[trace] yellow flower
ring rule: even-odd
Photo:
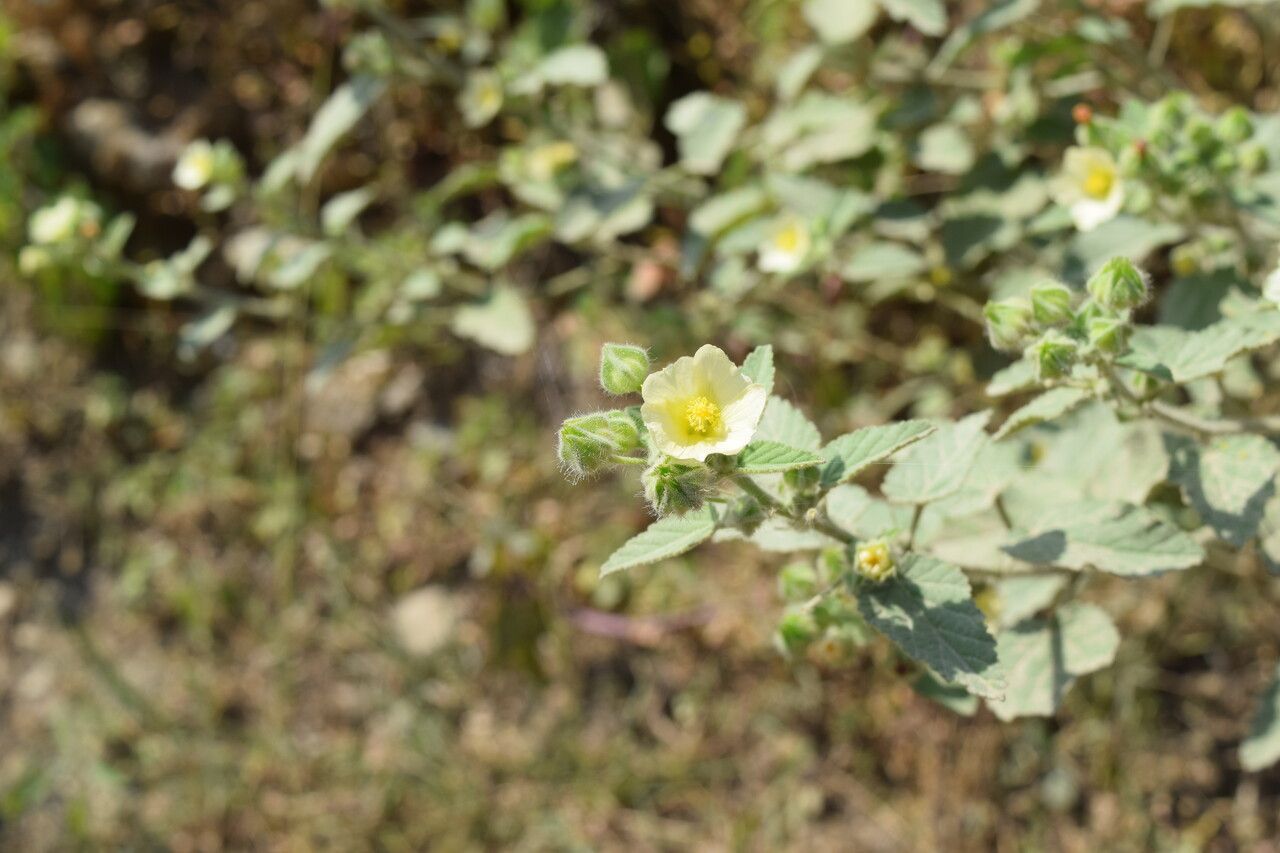
[[[881,583],[892,577],[896,571],[896,565],[891,551],[888,545],[882,541],[874,541],[865,544],[858,548],[855,557],[855,568],[859,575],[875,583]]]
[[[658,451],[674,458],[701,461],[711,454],[737,454],[748,444],[755,432],[767,400],[765,386],[751,382],[718,347],[704,344],[693,357],[682,357],[661,371],[648,376],[643,384],[641,415],[654,446]]]
[[[790,273],[799,269],[809,254],[811,242],[808,226],[803,220],[793,217],[789,217],[780,221],[770,234],[759,254],[759,267],[763,272],[782,273]]]
[[[215,168],[215,153],[213,145],[206,139],[197,139],[188,145],[178,160],[172,174],[173,181],[180,188],[193,191],[201,189],[212,180]]]
[[[1062,171],[1052,184],[1055,201],[1069,209],[1076,227],[1081,231],[1089,231],[1118,215],[1125,198],[1124,186],[1115,159],[1104,149],[1072,147],[1065,152]]]

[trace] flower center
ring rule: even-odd
[[[690,432],[704,436],[720,428],[722,421],[720,407],[705,396],[700,395],[690,400],[685,409],[685,418]]]
[[[1095,199],[1104,199],[1110,194],[1114,181],[1114,175],[1111,169],[1100,166],[1094,166],[1086,175],[1083,184],[1083,190],[1086,195]]]
[[[774,241],[775,247],[780,251],[788,254],[792,254],[796,253],[800,246],[801,240],[801,235],[799,227],[793,224],[786,227],[776,234]]]

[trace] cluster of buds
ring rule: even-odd
[[[1056,380],[1069,375],[1075,364],[1083,358],[1095,354],[1110,357],[1123,352],[1126,346],[1133,311],[1144,303],[1150,294],[1146,276],[1126,258],[1116,256],[1102,266],[1088,281],[1083,299],[1061,282],[1046,282],[1033,286],[1027,296],[989,302],[984,309],[988,336],[994,348],[1010,352],[1023,352],[1032,360],[1040,381]]]

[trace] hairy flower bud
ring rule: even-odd
[[[1038,379],[1042,381],[1060,378],[1069,372],[1077,357],[1078,345],[1074,340],[1056,332],[1050,332],[1034,344],[1030,351],[1036,370]]]
[[[1145,302],[1148,296],[1148,288],[1144,276],[1126,257],[1114,257],[1103,265],[1089,280],[1087,284],[1088,293],[1103,307],[1115,311],[1121,311],[1136,308]]]
[[[984,308],[987,333],[993,347],[1005,351],[1015,351],[1020,349],[1031,329],[1032,313],[1031,305],[1024,299],[1014,298],[988,302]]]
[[[613,455],[628,453],[642,447],[639,430],[633,418],[626,411],[614,410],[569,418],[560,427],[558,439],[558,454],[560,462],[569,477],[579,479],[593,475],[611,464]]]
[[[666,458],[649,467],[642,476],[645,497],[655,514],[660,517],[696,510],[702,507],[715,485],[716,475],[705,466],[699,463]]]
[[[1240,106],[1236,106],[1229,109],[1221,115],[1217,123],[1216,129],[1218,137],[1225,143],[1234,145],[1242,142],[1252,136],[1254,129],[1253,123],[1247,109]]]
[[[1033,286],[1030,293],[1033,319],[1039,326],[1057,326],[1065,324],[1071,319],[1073,295],[1068,287],[1057,282],[1046,282]]]
[[[1090,344],[1099,351],[1110,354],[1116,354],[1124,351],[1127,344],[1130,326],[1126,319],[1113,316],[1098,316],[1088,319],[1087,330]]]
[[[818,591],[818,575],[813,563],[804,561],[797,561],[785,565],[779,575],[778,583],[779,593],[784,600],[794,602],[803,601],[813,596]]]
[[[639,392],[644,381],[650,373],[650,360],[644,349],[640,347],[626,344],[606,343],[602,349],[599,373],[601,385],[606,392],[616,395],[622,395]]]
[[[882,583],[893,577],[896,572],[896,564],[892,551],[886,542],[879,540],[875,540],[860,545],[855,552],[854,567],[859,576],[874,583]]]
[[[784,614],[779,624],[775,638],[776,645],[784,655],[791,656],[803,653],[818,635],[818,628],[811,614],[801,609],[794,609]]]

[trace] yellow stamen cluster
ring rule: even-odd
[[[1105,199],[1111,192],[1115,179],[1115,175],[1111,169],[1100,166],[1095,166],[1086,174],[1082,189],[1087,196],[1096,199]]]
[[[794,253],[799,249],[802,239],[802,234],[798,225],[793,223],[784,228],[777,233],[774,238],[774,243],[777,249],[783,252],[790,253]]]
[[[882,582],[893,576],[896,568],[890,548],[883,542],[872,542],[861,547],[857,550],[855,559],[856,569],[859,574],[868,580],[878,583]]]
[[[700,395],[690,400],[686,407],[685,416],[688,427],[691,432],[700,435],[707,435],[719,429],[722,421],[720,408],[712,401],[708,397]]]

